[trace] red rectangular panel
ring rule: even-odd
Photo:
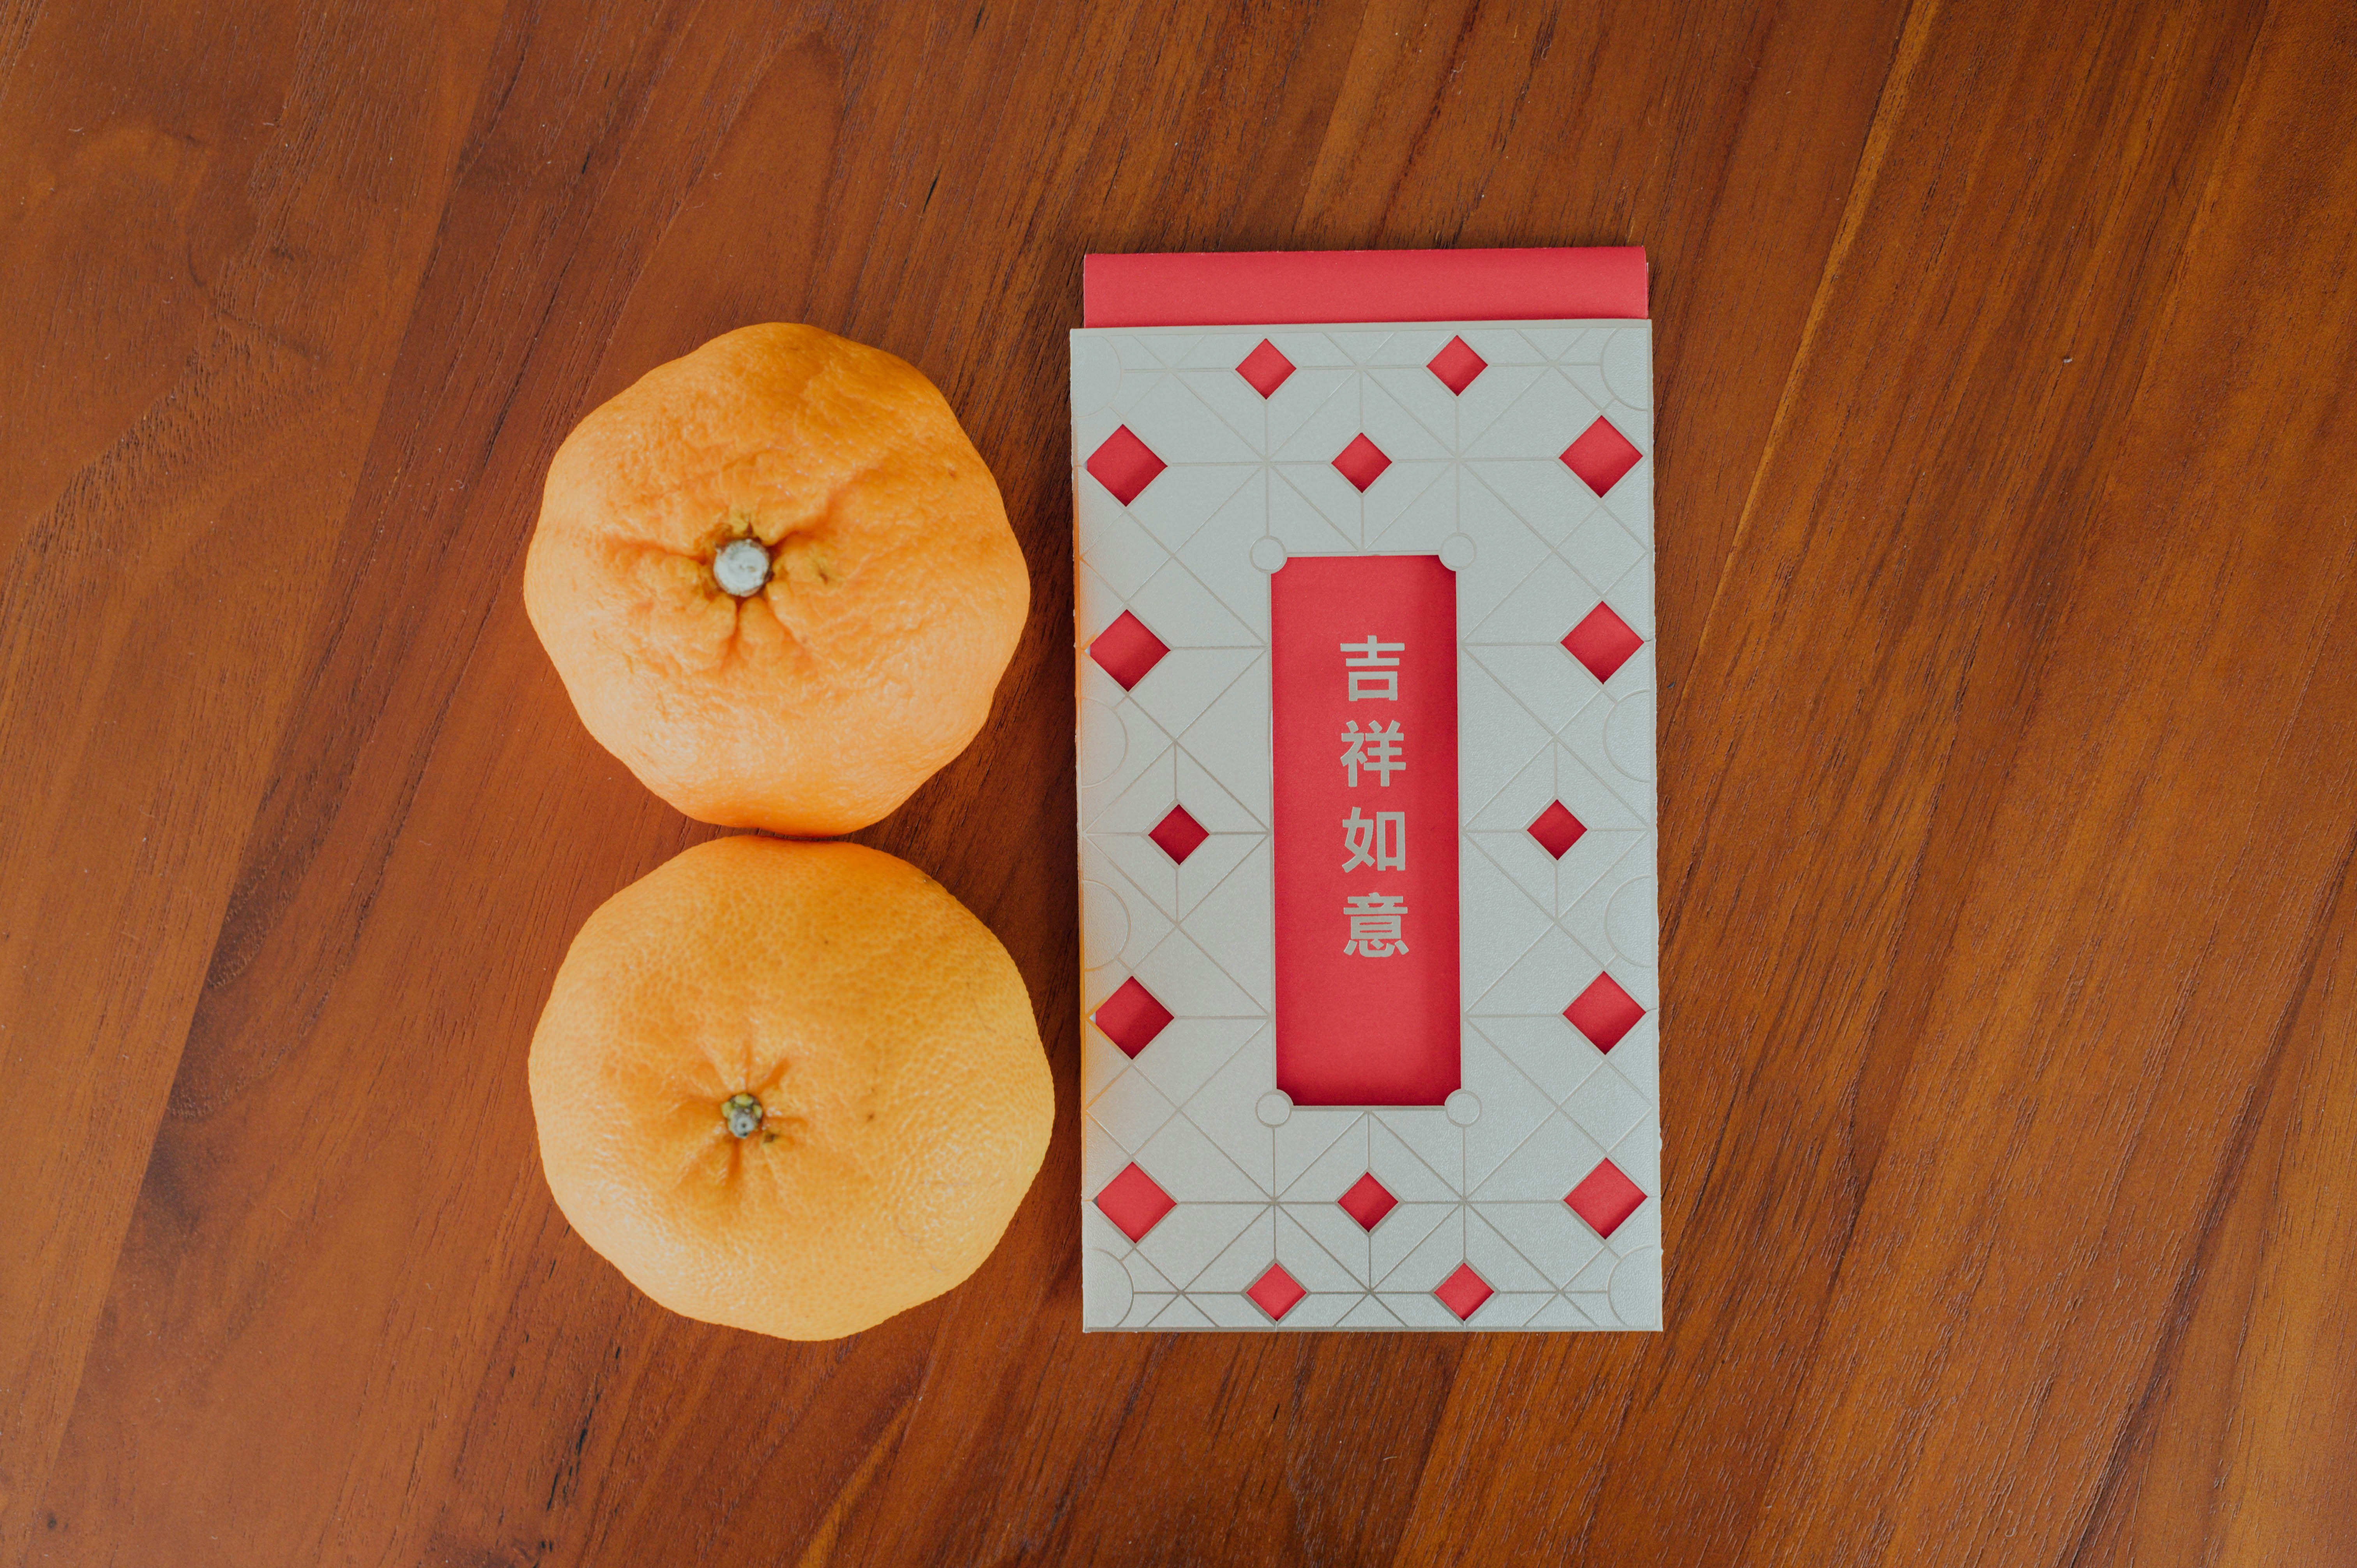
[[[1648,314],[1648,276],[1643,249],[1633,246],[1335,252],[1268,252],[1089,254],[1084,259],[1083,326],[1090,328],[1458,320],[1641,319]]]
[[[1299,1105],[1438,1105],[1460,1085],[1456,575],[1435,556],[1302,557],[1291,559],[1272,576],[1271,659],[1276,1084]]]

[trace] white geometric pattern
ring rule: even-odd
[[[1083,972],[1083,1305],[1088,1329],[1546,1331],[1658,1327],[1661,1320],[1650,323],[1614,321],[1079,330],[1071,334]],[[1445,1108],[1295,1109],[1274,1088],[1268,656],[1269,574],[1290,554],[1437,553],[1458,572],[1463,1088]],[[1566,634],[1600,603],[1645,642],[1600,682],[1563,646]],[[1126,690],[1085,650],[1127,610],[1168,650]],[[1099,1028],[1095,1010],[1132,978],[1173,1016],[1134,1056]],[[1124,425],[1166,466],[1125,507],[1086,465]],[[1561,456],[1600,416],[1640,456],[1599,499]],[[1175,1203],[1135,1241],[1093,1199],[1134,1163]],[[1565,1011],[1602,973],[1645,1011],[1601,1051]],[[1566,1197],[1608,1158],[1643,1197],[1603,1235]],[[1275,1262],[1308,1293],[1275,1323],[1245,1292]],[[1296,368],[1265,398],[1235,369],[1265,338]],[[1432,1292],[1464,1263],[1493,1292],[1461,1322]],[[1454,394],[1426,363],[1460,336],[1487,366]],[[1178,804],[1210,836],[1177,862],[1148,834]],[[1368,1174],[1395,1202],[1369,1230],[1335,1201]],[[1362,434],[1390,463],[1361,492],[1332,460]],[[1557,800],[1585,830],[1558,858],[1528,830]]]

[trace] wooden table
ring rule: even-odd
[[[0,0],[0,1561],[68,1564],[1317,1563],[2349,1563],[2357,1548],[2357,14],[2338,0],[1623,5],[750,5],[711,0]],[[1658,323],[1668,1333],[1652,1337],[1167,1337],[1078,1334],[1075,932],[1065,345],[1088,249],[1645,243]],[[570,934],[602,898],[699,837],[586,737],[522,617],[517,579],[544,462],[575,419],[640,372],[731,325],[808,319],[909,357],[943,386],[999,475],[1034,575],[1034,617],[984,737],[868,838],[930,868],[1002,934],[1031,985],[1059,1080],[1054,1150],[1004,1245],[971,1283],[850,1342],[801,1348],[702,1326],[653,1309],[566,1230],[540,1177],[522,1075],[526,1039]]]

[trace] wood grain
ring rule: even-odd
[[[1177,1563],[2340,1564],[2357,1550],[2357,16],[2329,0],[1789,5],[723,4],[723,0],[0,1],[0,1563],[100,1564]],[[1659,364],[1668,1332],[1652,1337],[1079,1336],[1070,543],[1062,343],[1089,249],[1643,242],[1653,258]],[[998,475],[1034,575],[1034,617],[984,737],[866,839],[926,865],[1001,933],[1030,983],[1059,1080],[1057,1143],[1006,1243],[967,1286],[849,1342],[794,1348],[684,1322],[646,1304],[566,1230],[538,1176],[522,1054],[556,961],[589,908],[707,831],[657,804],[582,733],[522,615],[516,578],[549,452],[589,406],[718,329],[805,318],[909,357],[943,386]]]

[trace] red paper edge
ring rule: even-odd
[[[1648,314],[1648,275],[1642,246],[1503,249],[1088,254],[1083,261],[1083,327],[1115,328],[1449,320],[1644,319]]]

